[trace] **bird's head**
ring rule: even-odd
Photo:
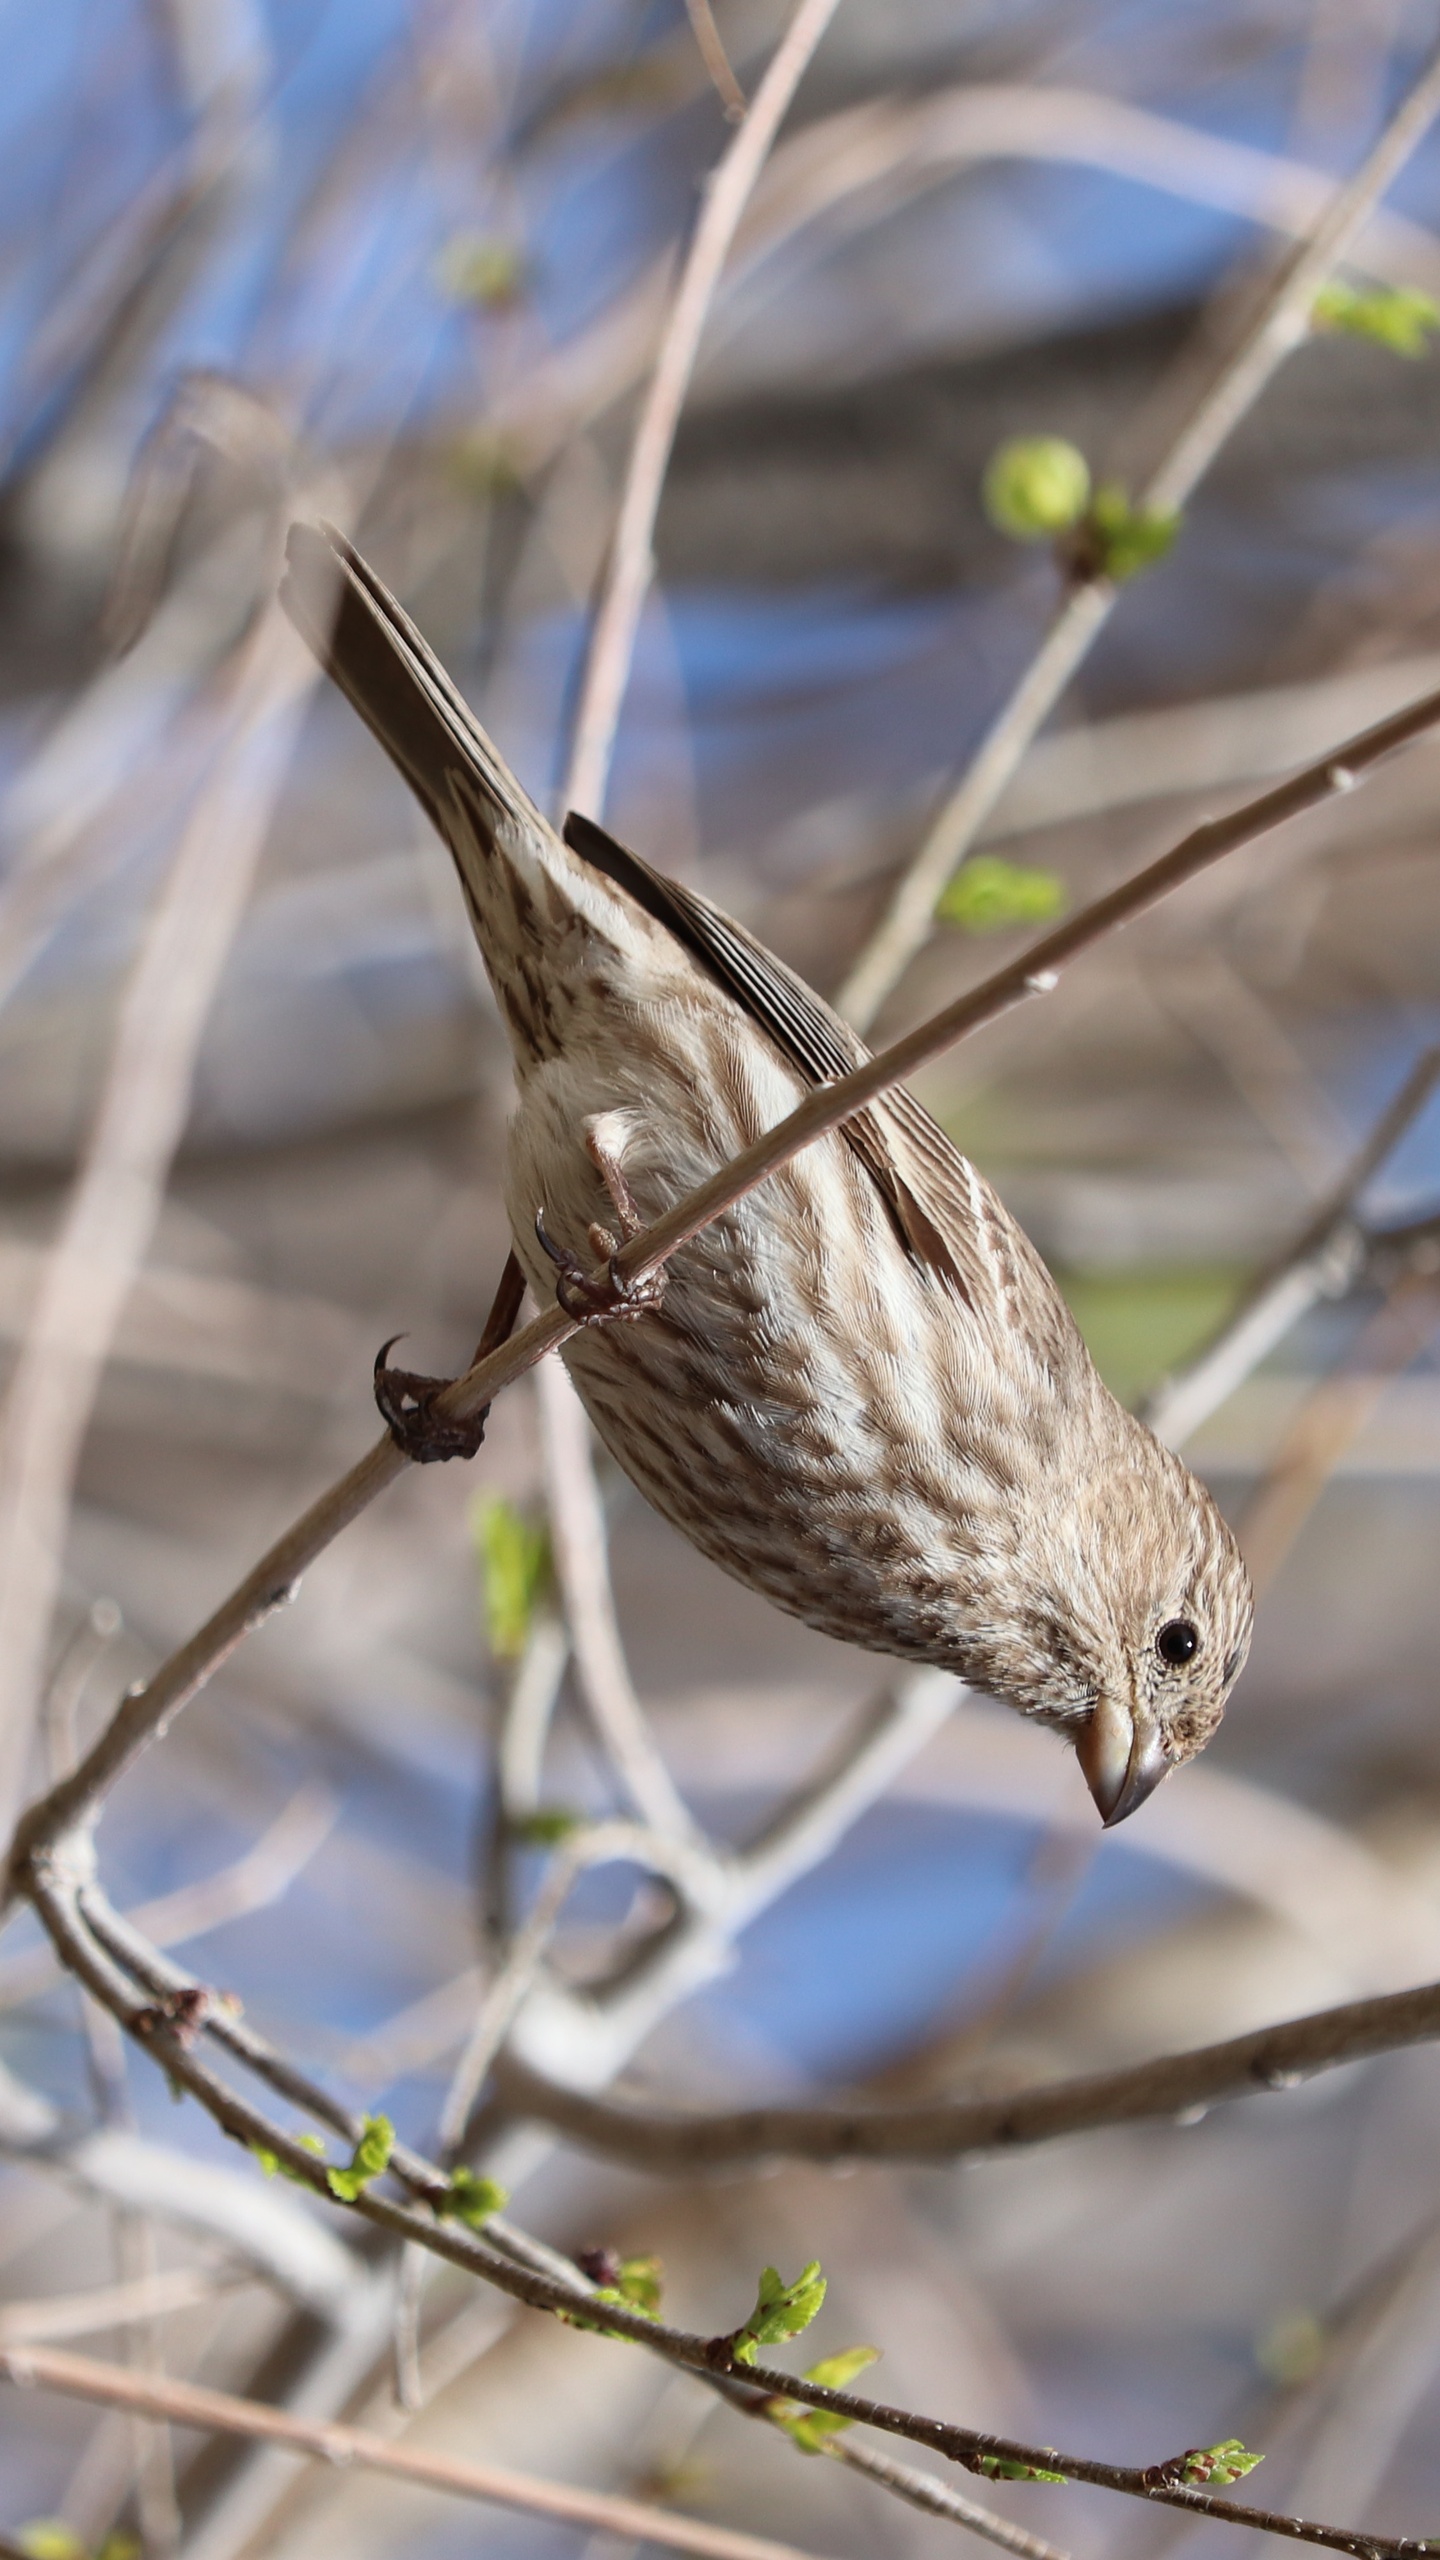
[[[1213,1734],[1249,1649],[1253,1611],[1252,1587],[1236,1542],[1206,1490],[1129,1415],[1108,1463],[1077,1484],[1073,1478],[1051,1510],[1048,1534],[1027,1559],[1026,1596],[1016,1623],[1025,1660],[999,1690],[1073,1741],[1081,1768],[1106,1828],[1142,1806],[1168,1771],[1195,1756]]]

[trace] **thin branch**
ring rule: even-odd
[[[698,1854],[702,1838],[649,1732],[629,1671],[619,1633],[609,1575],[604,1513],[594,1469],[590,1428],[577,1394],[560,1362],[542,1363],[536,1379],[555,1563],[572,1651],[574,1671],[599,1736],[637,1814],[656,1831],[688,1843]]]
[[[1440,722],[1440,692],[1427,697],[1337,748],[1332,755],[1221,819],[1208,821],[1155,861],[1066,920],[1025,954],[843,1077],[810,1093],[791,1113],[621,1250],[615,1265],[625,1279],[649,1273],[793,1157],[920,1066],[1027,999],[1051,991],[1063,966],[1215,862],[1351,788],[1383,758]],[[90,1819],[114,1783],[252,1631],[294,1594],[301,1573],[408,1463],[388,1435],[309,1508],[202,1626],[142,1687],[126,1698],[75,1773],[32,1806],[17,1827],[10,1858],[10,1890],[23,1893],[37,1856]],[[436,1412],[454,1417],[474,1412],[573,1334],[577,1327],[556,1305],[459,1379],[437,1401]]]
[[[708,179],[703,206],[674,293],[633,441],[604,583],[590,635],[564,792],[566,804],[598,817],[603,814],[606,780],[644,602],[652,578],[654,527],[678,422],[697,359],[704,324],[738,223],[805,70],[834,13],[838,0],[801,0],[731,141]]]
[[[1256,1592],[1263,1592],[1274,1579],[1340,1460],[1371,1418],[1399,1375],[1408,1370],[1434,1334],[1439,1307],[1434,1276],[1403,1270],[1339,1368],[1319,1379],[1293,1416],[1264,1475],[1235,1524]]]
[[[1423,1052],[1343,1173],[1338,1184],[1292,1244],[1262,1273],[1211,1341],[1185,1367],[1163,1382],[1141,1409],[1150,1428],[1169,1445],[1180,1448],[1321,1298],[1344,1295],[1362,1265],[1366,1243],[1358,1206],[1364,1191],[1427,1105],[1440,1079],[1440,1047]]]
[[[11,2301],[0,2312],[0,2346],[31,2344],[110,2330],[138,2320],[146,2321],[206,2302],[246,2280],[232,2269],[183,2267],[82,2292]]]
[[[685,0],[687,15],[707,74],[719,97],[729,121],[739,123],[747,112],[745,95],[731,65],[717,26],[710,0]]]
[[[271,2442],[334,2465],[350,2466],[661,2548],[699,2555],[699,2560],[809,2560],[790,2545],[660,2510],[640,2501],[540,2479],[496,2466],[418,2450],[353,2427],[308,2421],[284,2411],[186,2382],[138,2377],[98,2360],[38,2346],[0,2348],[0,2373],[14,2385],[51,2389],[110,2407],[135,2410],[193,2428]]]
[[[947,2483],[849,2436],[831,2438],[824,2448],[827,2455],[925,2513],[957,2524],[1023,2560],[1069,2560],[1069,2554],[951,2488]]]
[[[135,1927],[158,1948],[185,1943],[232,1921],[267,1908],[284,1895],[328,1837],[336,1821],[337,1801],[325,1787],[307,1783],[300,1787],[275,1820],[242,1856],[210,1875],[136,1907],[128,1915]],[[0,2011],[43,1993],[59,1976],[53,1949],[45,1944],[0,1964]]]
[[[798,2158],[816,2161],[940,2161],[986,2152],[1005,2152],[1097,2129],[1158,2119],[1192,2119],[1195,2111],[1261,2092],[1287,2089],[1318,2073],[1440,2038],[1440,1983],[1348,2003],[1193,2050],[992,2098],[930,2102],[896,2109],[771,2106],[703,2114],[656,2111],[584,2095],[542,2080],[511,2057],[501,2067],[502,2094],[512,2112],[549,2124],[589,2150],[654,2173],[687,2175],[759,2160]]]
[[[302,707],[315,681],[314,665],[277,604],[258,624],[235,680],[230,733],[180,839],[129,978],[96,1121],[6,1397],[0,1434],[0,1808],[14,1803],[24,1782],[25,1759],[59,1579],[72,1484],[102,1369],[127,1295],[153,1231],[171,1160],[189,1110],[195,1056],[222,968],[245,903]]]
[[[1307,333],[1314,297],[1424,135],[1440,107],[1440,57],[1435,53],[1353,178],[1336,191],[1310,233],[1285,260],[1238,345],[1207,388],[1139,493],[1139,508],[1165,514],[1178,512],[1274,374]],[[1080,586],[1068,597],[1015,691],[994,720],[959,786],[941,808],[835,1002],[859,1030],[867,1027],[929,935],[938,898],[1109,616],[1119,591],[1103,577]]]
[[[1175,2482],[1172,2465],[1139,2467],[1104,2463],[937,2420],[765,2366],[736,2363],[731,2332],[705,2338],[667,2326],[609,2300],[597,2304],[595,2290],[569,2264],[526,2235],[488,2223],[484,2240],[411,2205],[396,2203],[367,2184],[347,2208],[402,2241],[416,2242],[518,2300],[644,2347],[676,2366],[774,2400],[796,2401],[924,2446],[983,2475],[1000,2465],[1053,2472],[1119,2494],[1350,2553],[1353,2560],[1412,2560],[1424,2544],[1365,2535],[1251,2506]],[[69,1969],[177,2082],[198,2098],[222,2130],[251,2149],[269,2152],[287,2173],[323,2196],[330,2193],[325,2165],[314,2154],[221,2081],[191,2047],[191,2037],[139,2002],[110,1955],[91,1932],[77,1882],[46,1862],[31,1879],[34,1904]],[[230,2038],[234,2022],[215,2011],[202,2018],[203,2032]],[[420,2163],[433,2195],[446,2185],[439,2171]],[[326,2121],[335,2113],[327,2099],[319,2110]]]

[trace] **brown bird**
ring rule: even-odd
[[[1206,1490],[1106,1389],[1042,1260],[990,1187],[910,1094],[896,1087],[754,1190],[683,1249],[622,1310],[581,1276],[622,1235],[660,1215],[865,1051],[841,1019],[744,929],[576,815],[558,837],[524,792],[415,628],[359,556],[331,531],[293,528],[286,606],[408,782],[450,848],[513,1051],[519,1095],[508,1147],[507,1201],[518,1261],[533,1291],[590,1317],[561,1354],[600,1438],[641,1492],[719,1567],[830,1636],[950,1671],[1071,1739],[1104,1822],[1118,1822],[1210,1737],[1249,1646],[1252,1596],[1237,1546]],[[382,1401],[414,1455],[449,1453],[425,1442],[426,1381],[400,1414],[381,1374]]]

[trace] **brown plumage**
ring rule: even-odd
[[[1117,1821],[1212,1733],[1249,1644],[1251,1592],[1234,1540],[1202,1486],[1104,1387],[1045,1265],[989,1186],[904,1089],[895,1089],[757,1188],[671,1260],[662,1303],[636,1320],[587,1327],[562,1354],[601,1439],[642,1492],[713,1561],[796,1616],[841,1639],[951,1671],[1073,1738],[1103,1818]],[[627,1185],[648,1223],[865,1051],[841,1020],[744,930],[578,817],[558,837],[522,790],[415,629],[359,557],[331,532],[294,528],[285,601],[448,842],[514,1051],[519,1098],[510,1136],[506,1194],[517,1254],[539,1299],[553,1297],[556,1277],[535,1226],[588,1265]]]

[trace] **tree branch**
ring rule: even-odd
[[[1424,1109],[1440,1079],[1440,1048],[1426,1049],[1353,1158],[1336,1187],[1288,1248],[1254,1283],[1211,1341],[1180,1370],[1162,1383],[1141,1407],[1143,1417],[1158,1437],[1177,1449],[1221,1405],[1322,1297],[1344,1295],[1363,1263],[1366,1239],[1357,1209],[1362,1192]]]
[[[585,2148],[656,2173],[686,2175],[763,2159],[800,2158],[815,2161],[950,2160],[979,2152],[1006,2151],[1120,2124],[1179,2117],[1264,2090],[1283,2090],[1321,2071],[1434,2040],[1440,2033],[1440,1983],[1340,2005],[1213,2045],[994,2098],[937,2102],[891,2110],[775,2106],[702,2114],[678,2114],[596,2099],[545,2081],[511,2057],[500,2068],[501,2093],[511,2111],[551,2125]]]
[[[114,2408],[131,2410],[186,2426],[274,2443],[328,2463],[356,2467],[660,2548],[698,2555],[700,2560],[809,2560],[791,2545],[667,2512],[640,2501],[537,2478],[496,2466],[419,2450],[347,2425],[315,2422],[213,2389],[162,2377],[142,2377],[105,2362],[41,2346],[0,2346],[0,2373],[14,2385],[50,2389]]]
[[[605,578],[588,645],[564,792],[566,804],[601,817],[611,754],[643,607],[653,572],[653,532],[679,417],[695,366],[703,327],[739,220],[805,71],[834,13],[838,0],[801,0],[732,139],[707,181],[704,203],[679,277],[633,441]]]

